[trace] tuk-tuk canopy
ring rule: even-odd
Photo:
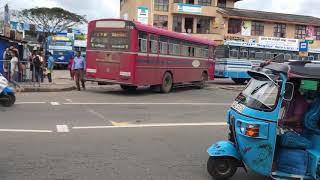
[[[295,78],[314,79],[320,79],[320,64],[318,63],[307,62],[303,62],[299,61],[301,62],[297,62],[277,63],[271,63],[263,68],[282,73],[287,74],[289,78]]]

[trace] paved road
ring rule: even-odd
[[[134,94],[127,94],[115,86],[104,88],[91,88],[84,92],[46,93],[25,93],[17,95],[17,105],[11,108],[0,108],[1,127],[0,132],[0,179],[16,180],[40,180],[44,179],[55,180],[100,180],[104,179],[113,180],[207,180],[211,179],[206,171],[207,147],[214,142],[226,138],[227,127],[224,118],[226,110],[238,92],[234,90],[222,90],[219,85],[213,84],[202,90],[197,90],[190,88],[179,89],[170,94],[154,94],[143,88]],[[263,178],[252,173],[247,174],[240,170],[233,179],[245,179],[250,180]]]

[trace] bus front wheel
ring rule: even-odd
[[[163,77],[162,83],[161,86],[161,92],[164,93],[168,93],[172,90],[173,84],[173,79],[171,73],[167,72],[166,72]]]

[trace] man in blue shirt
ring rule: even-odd
[[[75,74],[76,83],[78,91],[80,91],[80,81],[81,81],[83,89],[85,90],[84,71],[85,73],[86,64],[85,59],[81,56],[81,52],[79,51],[76,52],[76,57],[74,57],[74,61],[72,65],[72,70],[74,70]]]
[[[49,56],[47,62],[48,66],[47,64],[48,71],[48,75],[47,73],[49,83],[52,83],[52,74],[54,66],[55,59],[54,61],[54,59],[51,52],[48,53]]]

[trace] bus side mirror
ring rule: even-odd
[[[285,86],[284,100],[289,101],[291,101],[293,99],[294,91],[294,84],[290,82],[287,82]]]

